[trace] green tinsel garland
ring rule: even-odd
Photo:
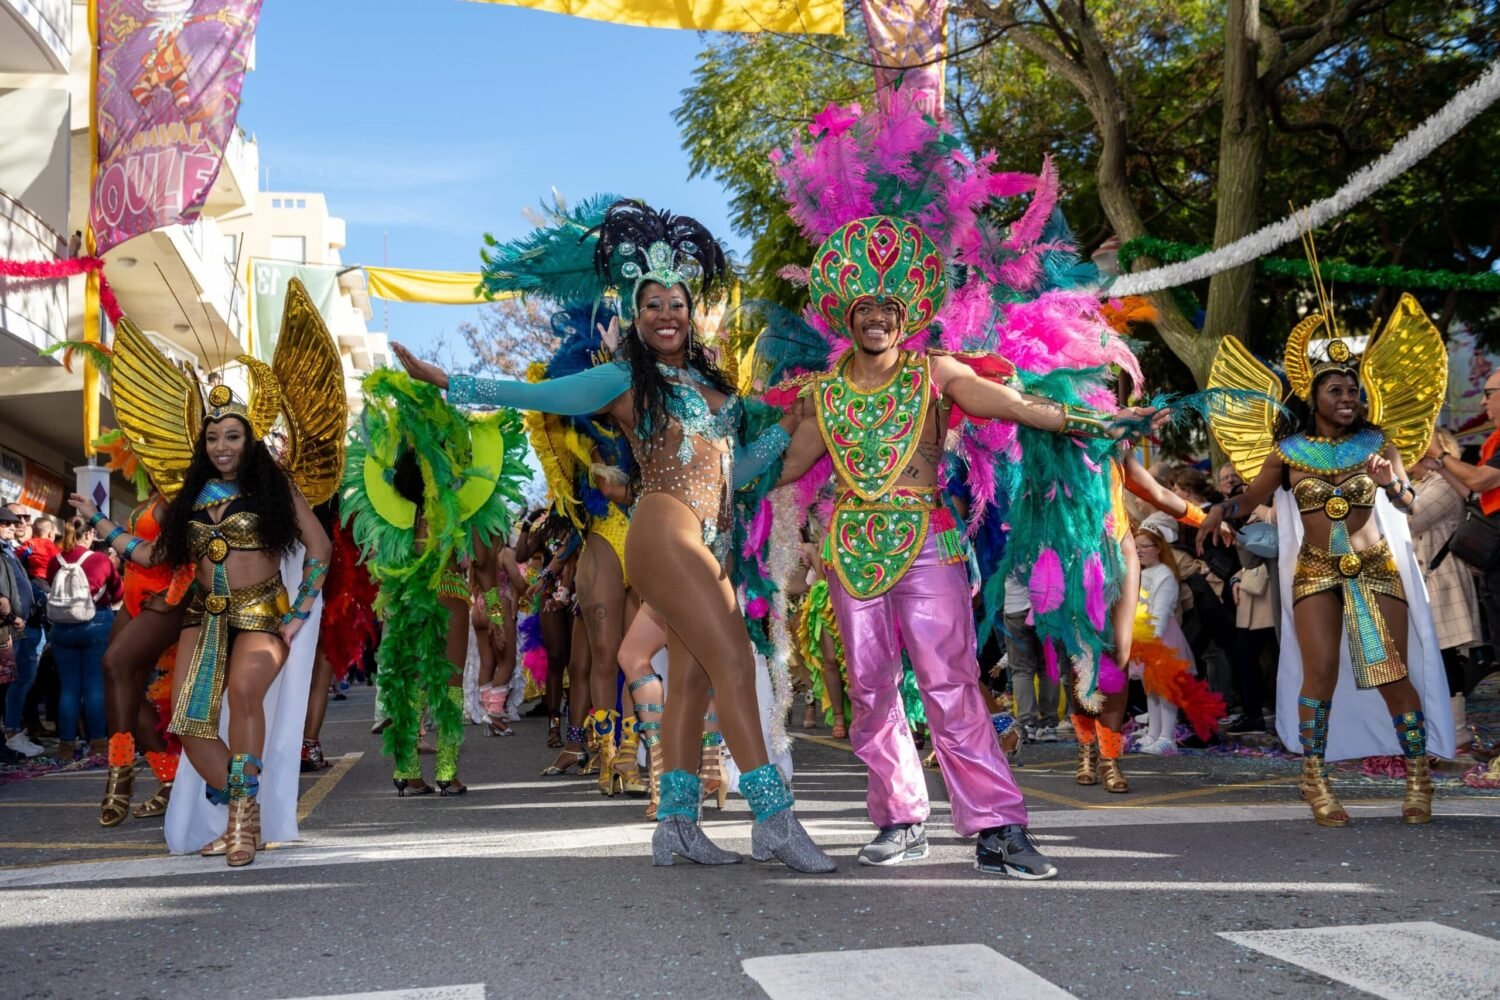
[[[437,587],[442,574],[460,556],[472,556],[476,537],[509,536],[511,514],[507,501],[520,503],[519,481],[531,475],[523,462],[524,442],[519,415],[503,410],[482,419],[499,426],[506,449],[495,490],[484,504],[465,518],[458,497],[472,456],[471,421],[448,403],[435,387],[412,380],[403,372],[380,370],[364,379],[365,410],[349,441],[343,490],[343,513],[380,589],[375,608],[386,624],[377,656],[383,705],[392,722],[384,734],[383,750],[399,762],[413,754],[420,729],[419,694],[425,693],[438,728],[449,740],[462,739],[462,708],[446,695],[452,669],[444,653],[449,615],[438,600]],[[399,528],[382,517],[364,487],[365,460],[373,454],[388,469],[407,446],[415,451],[423,474],[426,539],[419,547],[413,528]]]
[[[1319,272],[1324,280],[1339,285],[1347,284],[1392,287],[1405,289],[1422,288],[1477,292],[1500,292],[1500,274],[1493,272],[1467,273],[1444,270],[1423,270],[1398,266],[1372,267],[1355,265],[1336,260],[1319,260]],[[1141,257],[1149,257],[1164,263],[1181,263],[1208,253],[1211,248],[1150,237],[1138,237],[1125,243],[1117,253],[1120,273],[1130,273],[1132,264]],[[1255,265],[1268,274],[1305,279],[1311,278],[1311,267],[1305,259],[1261,258]]]

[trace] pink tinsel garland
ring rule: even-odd
[[[98,271],[100,301],[101,308],[112,324],[117,324],[123,314],[116,298],[103,273],[104,260],[100,257],[77,257],[53,261],[21,261],[0,259],[0,277],[42,280],[65,278]]]

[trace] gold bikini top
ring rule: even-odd
[[[1314,476],[1309,476],[1298,481],[1292,487],[1292,494],[1300,512],[1307,513],[1321,511],[1334,521],[1346,519],[1352,507],[1373,508],[1378,487],[1368,474],[1360,472],[1336,484]]]
[[[207,522],[194,518],[188,524],[190,553],[195,561],[206,557],[215,562],[222,562],[231,550],[260,550],[267,547],[262,535],[259,515],[251,511],[243,510],[227,514],[217,523]]]

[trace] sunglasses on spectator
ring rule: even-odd
[[[1486,388],[1482,390],[1483,398],[1488,399],[1493,393],[1500,392],[1500,386],[1495,388]]]

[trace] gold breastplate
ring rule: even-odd
[[[226,516],[216,524],[195,520],[188,522],[190,552],[195,561],[206,557],[215,562],[222,562],[231,550],[258,550],[266,548],[266,544],[262,535],[259,516],[252,511],[240,511]]]
[[[1300,512],[1307,513],[1322,511],[1332,520],[1339,521],[1347,517],[1353,507],[1370,508],[1374,505],[1377,486],[1367,473],[1358,473],[1336,484],[1314,476],[1303,478],[1292,486],[1292,494]]]

